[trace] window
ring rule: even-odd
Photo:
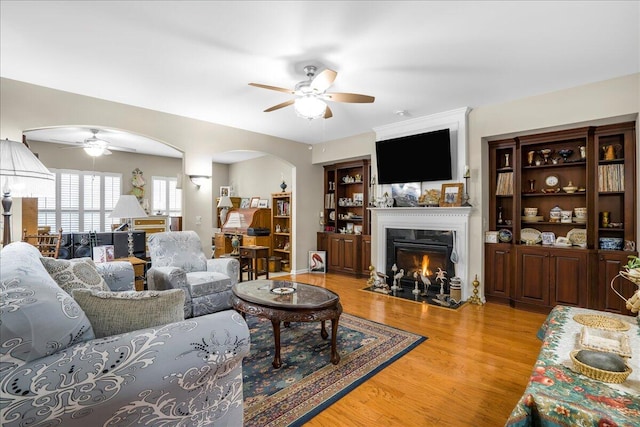
[[[122,174],[67,170],[49,169],[55,176],[55,182],[56,192],[55,197],[41,197],[38,201],[38,224],[50,226],[52,230],[62,229],[67,232],[111,231],[111,225],[119,222],[118,218],[110,218],[109,215],[121,194]]]
[[[152,176],[153,194],[152,212],[170,216],[181,216],[182,190],[177,188],[177,177],[168,177]]]

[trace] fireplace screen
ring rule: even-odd
[[[453,264],[449,261],[450,253],[448,245],[425,244],[409,242],[394,241],[395,253],[395,263],[399,272],[400,268],[404,270],[404,277],[400,280],[406,284],[412,284],[415,280],[413,274],[416,272],[431,279],[432,283],[435,283],[435,276],[439,269],[443,270],[447,272],[446,278],[448,279],[455,274]]]
[[[395,263],[398,273],[402,268],[405,274],[401,280],[402,285],[411,285],[415,282],[414,272],[426,276],[435,284],[435,278],[439,268],[446,272],[446,282],[455,275],[455,266],[450,260],[453,243],[453,237],[451,231],[427,230],[387,229],[387,252],[386,274],[391,278],[395,275],[391,269]]]

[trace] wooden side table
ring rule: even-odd
[[[249,259],[248,271],[248,280],[258,279],[259,275],[266,275],[267,280],[269,277],[268,264],[269,250],[269,246],[240,246],[239,249],[241,259]],[[258,268],[261,260],[262,268]],[[240,274],[242,275],[242,270]]]
[[[135,289],[137,291],[143,291],[145,284],[145,269],[147,261],[140,259],[136,257],[128,257],[124,258],[113,259],[115,261],[127,261],[131,263],[134,269]]]

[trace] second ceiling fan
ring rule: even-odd
[[[310,120],[318,118],[330,119],[333,115],[331,110],[325,101],[329,101],[351,103],[372,103],[376,99],[372,96],[350,93],[336,93],[326,92],[328,88],[332,85],[337,76],[337,72],[329,69],[325,69],[316,75],[317,67],[312,65],[304,66],[304,71],[308,79],[300,82],[296,85],[294,89],[289,89],[256,83],[249,83],[249,85],[266,89],[273,90],[296,95],[297,97],[266,109],[264,112],[271,112],[288,106],[293,104],[297,114],[302,117]]]

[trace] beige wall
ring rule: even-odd
[[[296,233],[300,239],[297,243],[296,254],[298,259],[305,260],[309,250],[315,249],[316,216],[322,205],[321,189],[322,167],[311,165],[311,152],[306,144],[206,122],[70,93],[3,78],[0,82],[0,137],[20,141],[24,130],[55,126],[94,126],[126,131],[146,136],[174,147],[184,153],[184,174],[212,175],[212,154],[235,150],[248,150],[268,153],[293,165],[291,189],[295,192],[298,187],[305,190],[295,193],[294,206],[297,216]],[[220,185],[226,185],[222,178],[217,182],[213,178],[198,190],[185,179],[183,185],[184,207],[183,228],[197,231],[203,241],[203,247],[208,249],[214,232],[213,223],[213,199],[217,196]],[[294,269],[306,268],[306,264],[300,267],[293,265]],[[256,179],[265,179],[258,172]],[[201,221],[195,221],[197,216],[201,217]]]

